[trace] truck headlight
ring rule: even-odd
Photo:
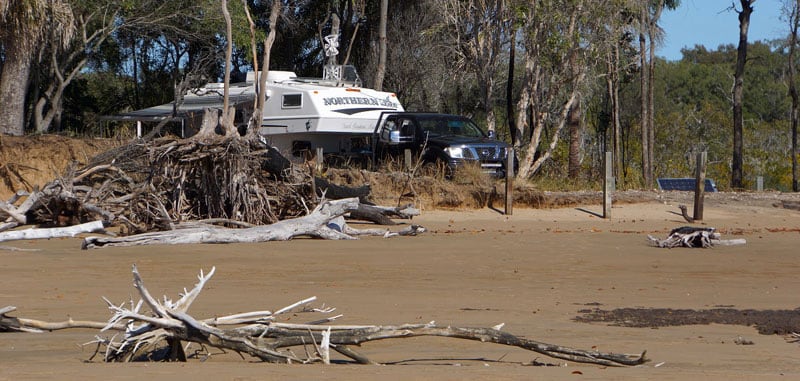
[[[464,159],[464,149],[461,147],[446,147],[444,150],[448,155],[449,156],[454,159]]]

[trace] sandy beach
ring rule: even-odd
[[[194,285],[198,272],[216,266],[216,273],[191,309],[193,316],[203,318],[248,311],[280,308],[312,295],[344,316],[337,323],[390,325],[427,322],[464,327],[490,327],[504,322],[503,330],[526,338],[570,347],[620,353],[640,353],[646,349],[649,362],[641,366],[616,368],[565,362],[513,347],[445,338],[412,338],[365,343],[358,351],[375,361],[388,365],[276,365],[211,349],[212,356],[181,363],[144,363],[108,364],[93,358],[94,345],[81,346],[100,334],[97,330],[76,329],[42,333],[0,333],[0,380],[77,379],[141,380],[151,378],[241,380],[274,379],[384,379],[388,380],[647,379],[671,380],[786,379],[800,377],[800,344],[788,342],[786,335],[761,335],[753,325],[701,324],[640,328],[577,321],[587,310],[631,308],[795,310],[800,304],[797,294],[800,289],[800,212],[775,206],[782,195],[765,196],[758,202],[742,202],[736,197],[712,199],[705,205],[703,222],[694,225],[717,227],[724,239],[744,238],[747,244],[700,249],[661,249],[647,245],[647,234],[664,239],[671,229],[688,224],[678,214],[678,203],[692,203],[686,194],[665,194],[650,202],[614,205],[611,219],[600,219],[601,205],[591,204],[555,209],[516,209],[510,217],[493,210],[425,211],[413,221],[429,229],[422,236],[389,238],[366,237],[356,241],[298,240],[255,244],[158,246],[80,250],[81,238],[6,242],[2,244],[39,251],[0,251],[0,306],[17,306],[13,316],[52,321],[75,319],[105,321],[111,316],[101,297],[121,304],[135,295],[130,268],[136,263],[152,294],[177,298],[179,292]],[[533,366],[534,362],[556,366]]]

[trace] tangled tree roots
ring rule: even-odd
[[[20,192],[8,202],[0,201],[0,214],[7,219],[0,231],[26,224],[37,224],[45,226],[67,226],[100,219],[107,225],[121,225],[123,234],[173,229],[174,225],[185,221],[215,219],[246,225],[261,225],[304,215],[315,206],[317,200],[309,173],[294,169],[282,155],[253,136],[227,136],[200,134],[187,140],[168,137],[148,141],[138,140],[95,156],[86,167],[68,169],[64,176],[28,193]],[[20,205],[14,204],[26,197]]]
[[[296,182],[283,181],[290,178],[289,174],[270,172],[276,157],[286,160],[256,139],[226,137],[215,139],[184,139],[164,138],[148,142],[136,142],[97,158],[90,165],[74,174],[73,188],[87,190],[77,197],[96,201],[98,206],[119,216],[135,232],[168,229],[170,223],[191,220],[213,218],[231,219],[252,224],[265,224],[305,214],[307,210],[305,203],[315,199],[298,171]],[[280,171],[291,167],[281,164]]]

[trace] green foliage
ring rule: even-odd
[[[701,47],[683,50],[683,60],[675,62],[660,62],[657,67],[656,164],[655,172],[658,177],[688,177],[694,174],[696,152],[708,151],[707,177],[713,178],[723,190],[729,182],[732,153],[731,75],[737,51],[729,44],[713,52]],[[786,57],[780,52],[771,50],[767,44],[758,41],[750,46],[745,74],[744,102],[745,186],[753,189],[756,176],[764,176],[766,185],[774,189],[787,190],[790,185],[790,162],[787,113],[789,105],[783,73]]]

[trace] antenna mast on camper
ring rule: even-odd
[[[324,48],[325,54],[328,59],[323,69],[323,79],[340,82],[342,78],[343,71],[342,67],[338,63],[339,31],[340,19],[334,12],[331,16],[331,34],[324,37]]]

